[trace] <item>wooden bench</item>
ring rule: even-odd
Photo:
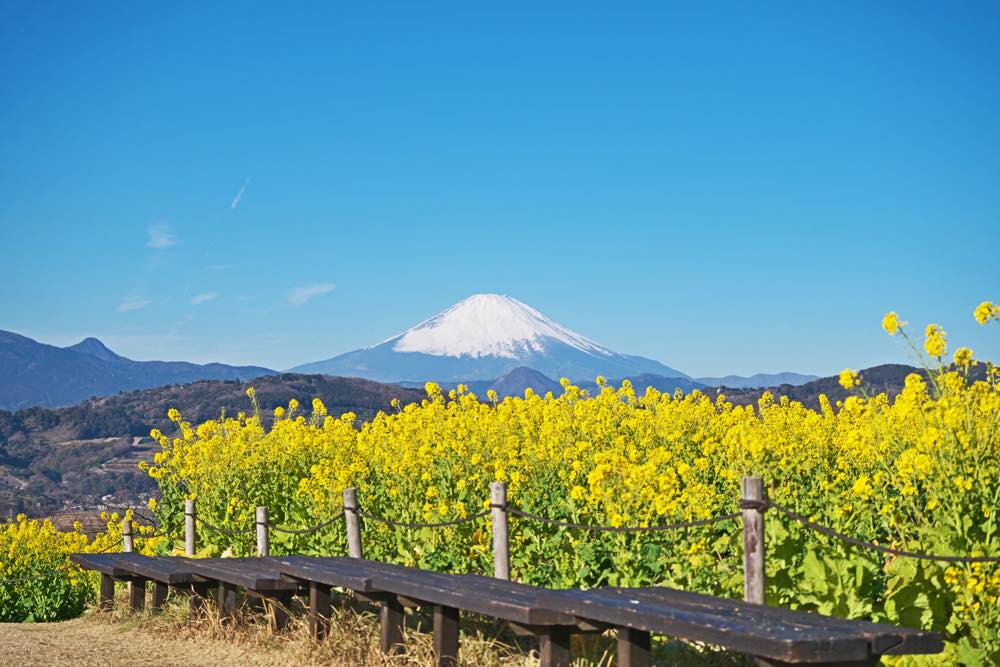
[[[129,554],[73,554],[72,562],[101,573],[101,609],[111,608],[115,580],[133,582],[132,609],[141,610],[145,581],[151,580],[167,586],[186,586],[202,600],[214,585],[221,615],[230,614],[237,587],[272,607],[272,627],[284,627],[292,595],[308,589],[310,597],[310,628],[317,639],[328,634],[331,587],[353,591],[357,597],[380,605],[381,647],[386,654],[403,649],[403,606],[433,606],[434,653],[438,665],[457,665],[459,644],[459,610],[503,620],[540,637],[542,667],[566,667],[570,664],[569,641],[573,633],[617,629],[619,667],[648,667],[652,633],[715,646],[754,657],[759,665],[819,664],[857,667],[875,665],[883,655],[939,653],[944,648],[941,635],[890,625],[842,619],[719,598],[662,587],[551,590],[475,575],[453,575],[354,558],[288,556],[271,558],[160,558]],[[154,607],[163,604],[154,592]]]
[[[647,667],[650,663],[650,634],[658,634],[717,646],[756,657],[759,665],[818,664],[858,667],[877,664],[883,655],[938,653],[944,649],[941,635],[891,625],[841,619],[817,614],[724,599],[661,587],[609,589],[548,591],[540,596],[540,603],[565,610],[581,619],[618,628],[618,667]]]
[[[197,576],[184,559],[146,556],[138,553],[113,554],[112,561],[119,570],[127,571],[133,575],[133,597],[145,596],[145,581],[154,582],[150,610],[154,612],[160,611],[165,603],[169,587],[182,588],[191,596],[197,594],[197,588],[206,580]]]
[[[287,625],[289,609],[293,595],[301,590],[299,584],[284,577],[268,559],[248,557],[244,558],[209,558],[197,559],[179,558],[192,572],[202,579],[216,584],[216,601],[220,619],[231,618],[235,605],[237,588],[244,588],[249,597],[266,607],[273,629],[282,629]]]
[[[371,570],[363,566],[364,561],[353,559],[324,559],[292,555],[268,559],[278,571],[287,577],[300,582],[309,587],[309,627],[311,636],[315,639],[323,639],[328,635],[331,612],[331,588],[341,588],[374,598],[377,594],[371,586]],[[383,650],[388,650],[387,639],[384,630],[387,622],[383,615],[383,629],[382,644]],[[336,560],[336,565],[329,563]]]
[[[334,586],[351,590],[380,605],[382,652],[390,653],[402,649],[403,606],[433,606],[433,643],[436,663],[440,665],[456,665],[459,646],[459,610],[505,620],[539,636],[542,667],[568,664],[570,634],[588,629],[573,616],[555,607],[539,604],[538,597],[545,589],[477,575],[452,575],[374,561],[348,558],[307,558],[294,557],[270,558],[285,575],[327,586],[326,591],[310,585],[310,607],[320,615],[329,613],[329,587]]]
[[[132,581],[134,576],[128,569],[124,569],[115,564],[114,557],[120,554],[103,553],[103,554],[77,553],[70,555],[70,560],[84,569],[99,572],[101,576],[99,594],[98,608],[103,611],[109,611],[113,608],[115,591],[114,586],[115,581]],[[142,606],[136,599],[132,598],[129,603],[134,610],[140,610]]]

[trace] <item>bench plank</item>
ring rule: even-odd
[[[541,604],[538,596],[545,590],[536,587],[483,576],[467,574],[457,575],[438,573],[420,569],[371,561],[363,561],[372,573],[372,585],[377,589],[390,592],[433,605],[452,607],[525,625],[539,626],[554,625],[574,625],[575,618],[558,607]]]
[[[113,560],[116,567],[128,571],[144,578],[170,585],[184,584],[202,580],[188,564],[185,560],[173,557],[161,557],[147,556],[136,553],[128,553],[126,554],[115,554]]]
[[[865,660],[891,651],[909,653],[936,653],[944,648],[940,635],[887,625],[831,618],[820,615],[722,599],[660,587],[644,588],[608,588],[585,591],[579,590],[552,591],[541,596],[544,604],[558,605],[581,618],[626,628],[711,644],[761,657],[790,662],[819,662],[837,660]]]
[[[371,570],[363,566],[358,559],[342,558],[325,558],[301,556],[280,556],[266,559],[280,573],[294,578],[363,593],[373,591],[371,583]]]
[[[102,574],[118,579],[127,580],[134,576],[129,572],[117,566],[114,559],[121,554],[107,553],[99,553],[95,554],[87,553],[75,553],[70,555],[70,560],[84,569],[100,572]]]
[[[222,558],[184,559],[184,565],[200,577],[255,591],[298,591],[299,585],[282,577],[281,573],[266,559],[248,557],[246,558]]]
[[[778,607],[757,605],[723,598],[719,598],[663,587],[647,587],[634,589],[623,588],[617,589],[625,595],[657,603],[700,608],[708,612],[750,622],[765,617],[771,622],[788,624],[801,634],[807,631],[798,628],[810,628],[822,634],[833,632],[863,637],[869,641],[873,654],[881,655],[894,652],[903,653],[933,653],[942,650],[943,642],[939,635],[911,628],[860,620],[845,619],[812,612],[793,610]]]

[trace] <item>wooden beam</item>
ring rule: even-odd
[[[310,582],[310,598],[309,621],[310,636],[315,640],[320,640],[325,638],[329,635],[331,611],[331,587],[314,582]]]
[[[285,629],[288,625],[289,619],[289,613],[293,595],[289,592],[283,593],[279,592],[277,593],[270,593],[264,598],[268,613],[271,632],[278,632]]]
[[[100,586],[99,609],[102,611],[111,611],[113,608],[115,592],[115,585],[114,578],[107,574],[101,574]]]
[[[457,667],[458,663],[459,641],[459,610],[451,607],[436,605],[433,608],[433,646],[434,658],[436,667]]]
[[[217,607],[218,619],[222,622],[232,622],[235,617],[236,588],[235,585],[220,581],[217,586],[216,603]]]
[[[571,634],[569,628],[562,626],[552,626],[545,629],[539,636],[540,644],[540,667],[570,667],[570,642]]]
[[[166,583],[158,581],[154,581],[153,584],[152,596],[150,608],[151,612],[156,613],[161,611],[165,605],[168,593],[168,586]]]
[[[749,508],[742,510],[744,529],[744,574],[745,602],[765,604],[766,596],[765,547],[764,513],[759,509]],[[759,503],[765,500],[763,480],[759,477],[743,477],[742,482],[743,501]]]
[[[507,483],[500,481],[490,483],[494,571],[494,578],[505,580],[510,580],[510,564],[507,504]]]
[[[141,578],[134,578],[129,583],[129,605],[132,612],[140,612],[145,608],[146,585],[146,580]]]
[[[355,488],[346,488],[343,492],[343,505],[345,516],[345,528],[347,536],[348,548],[348,556],[355,558],[363,558],[363,550],[360,523],[359,522],[359,507]]]
[[[618,667],[649,667],[651,663],[651,638],[650,633],[621,626],[618,630],[617,645],[617,653]]]
[[[381,627],[380,648],[381,652],[386,655],[404,652],[403,637],[404,612],[402,606],[395,597],[390,597],[383,602],[380,609],[380,623]]]
[[[191,584],[188,590],[189,606],[189,613],[194,614],[201,613],[205,608],[205,604],[208,598],[211,587],[211,583],[204,583],[200,582]]]

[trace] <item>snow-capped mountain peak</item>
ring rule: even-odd
[[[534,353],[542,353],[554,342],[563,343],[582,352],[612,357],[612,351],[555,322],[533,308],[509,296],[494,294],[477,294],[469,297],[403,333],[386,341],[393,344],[392,349],[397,352],[414,352],[437,356],[468,357],[476,358],[490,356],[518,359]]]
[[[654,360],[615,352],[555,322],[533,308],[511,297],[494,294],[475,294],[412,328],[379,344],[345,353],[329,359],[305,364],[289,370],[294,372],[361,377],[383,382],[402,382],[434,380],[440,382],[459,382],[493,380],[518,367],[526,367],[551,378],[567,377],[573,380],[591,381],[600,374],[608,378],[622,378],[647,373],[666,377],[687,378],[685,374]]]

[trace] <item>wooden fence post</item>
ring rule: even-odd
[[[140,611],[144,608],[145,594],[145,580],[141,579],[132,579],[127,584],[130,607],[131,611]],[[130,553],[134,551],[134,540],[132,519],[124,518],[121,525],[122,535],[122,549],[124,553]]]
[[[257,553],[258,557],[269,557],[269,535],[268,514],[266,506],[258,506],[256,509],[256,523]]]
[[[359,518],[359,507],[357,499],[356,489],[352,487],[344,489],[343,494],[344,503],[345,523],[348,546],[348,555],[353,558],[363,558],[363,554],[361,532]]]
[[[133,551],[134,545],[132,530],[132,521],[126,518],[122,520],[121,526],[123,543],[123,552],[128,553]]]
[[[184,512],[185,516],[185,555],[190,557],[195,555],[196,547],[195,505],[194,500],[186,499]]]
[[[491,496],[492,530],[494,563],[494,577],[499,579],[510,580],[510,567],[507,498],[507,483],[500,481],[495,481],[490,484]]]
[[[762,503],[765,499],[763,482],[761,477],[743,477],[742,482],[742,491],[743,507],[742,511],[744,540],[744,579],[745,601],[765,605],[765,591],[766,587],[765,568],[764,515]]]

